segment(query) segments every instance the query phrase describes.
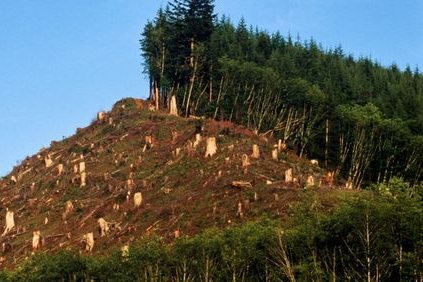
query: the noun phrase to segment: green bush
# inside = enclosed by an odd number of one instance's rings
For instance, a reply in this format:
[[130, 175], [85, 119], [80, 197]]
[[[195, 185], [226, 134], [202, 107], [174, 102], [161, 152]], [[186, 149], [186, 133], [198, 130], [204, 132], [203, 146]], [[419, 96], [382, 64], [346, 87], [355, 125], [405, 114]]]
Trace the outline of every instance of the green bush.
[[9, 275], [9, 281], [29, 281], [27, 282], [36, 281], [82, 281], [87, 278], [88, 271], [87, 264], [87, 259], [74, 252], [69, 252], [63, 251], [53, 255], [48, 255], [43, 253], [39, 253], [35, 255], [27, 261], [25, 262], [13, 272]]

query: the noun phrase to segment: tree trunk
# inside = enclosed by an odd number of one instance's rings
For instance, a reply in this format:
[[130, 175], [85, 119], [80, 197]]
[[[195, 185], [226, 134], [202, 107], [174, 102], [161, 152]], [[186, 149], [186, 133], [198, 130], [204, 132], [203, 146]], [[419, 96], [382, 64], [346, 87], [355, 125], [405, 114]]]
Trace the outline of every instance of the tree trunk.
[[334, 247], [333, 256], [332, 261], [333, 259], [332, 266], [332, 282], [336, 282], [336, 250]]
[[191, 38], [190, 41], [190, 66], [193, 67], [194, 67], [194, 53], [195, 43], [194, 38]]
[[209, 89], [209, 102], [211, 102], [213, 97], [213, 73], [212, 75], [213, 69], [213, 65], [210, 65], [210, 72]]
[[367, 272], [367, 282], [371, 282], [371, 266], [370, 247], [370, 234], [369, 221], [369, 217], [367, 213], [366, 215], [366, 237], [365, 241], [366, 247], [366, 254]]
[[154, 90], [153, 79], [151, 75], [150, 74], [149, 81], [149, 98], [150, 102], [152, 100], [154, 100]]
[[329, 138], [329, 120], [330, 119], [326, 118], [325, 129], [325, 167], [328, 168], [328, 154]]
[[155, 108], [157, 111], [160, 109], [159, 102], [160, 104], [159, 96], [160, 98], [158, 83], [156, 79], [154, 82], [154, 96]]
[[190, 84], [188, 93], [188, 97], [186, 103], [185, 112], [186, 110], [186, 117], [188, 117], [189, 113], [189, 107], [190, 101], [192, 94], [196, 77], [197, 65], [197, 59], [194, 63], [194, 66], [192, 75], [190, 79]]

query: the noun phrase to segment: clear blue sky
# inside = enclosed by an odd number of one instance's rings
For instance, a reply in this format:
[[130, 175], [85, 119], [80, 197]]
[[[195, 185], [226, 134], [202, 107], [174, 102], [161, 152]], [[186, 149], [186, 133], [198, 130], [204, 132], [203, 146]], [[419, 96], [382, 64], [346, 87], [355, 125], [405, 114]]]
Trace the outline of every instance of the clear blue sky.
[[[17, 162], [37, 152], [40, 148], [49, 146], [51, 140], [61, 140], [63, 136], [72, 135], [77, 127], [87, 126], [99, 110], [109, 110], [114, 102], [124, 97], [147, 97], [147, 83], [141, 72], [141, 60], [139, 52], [139, 34], [146, 21], [154, 17], [157, 9], [168, 1], [149, 0], [0, 0], [0, 176], [7, 174]], [[279, 29], [284, 36], [290, 32], [295, 38], [298, 33], [302, 39], [313, 38], [325, 47], [335, 47], [341, 43], [345, 52], [360, 56], [369, 56], [386, 66], [395, 62], [403, 69], [408, 63], [414, 69], [417, 65], [423, 68], [423, 0], [284, 0], [216, 0], [216, 13], [229, 15], [236, 23], [243, 15], [248, 24], [273, 32]]]

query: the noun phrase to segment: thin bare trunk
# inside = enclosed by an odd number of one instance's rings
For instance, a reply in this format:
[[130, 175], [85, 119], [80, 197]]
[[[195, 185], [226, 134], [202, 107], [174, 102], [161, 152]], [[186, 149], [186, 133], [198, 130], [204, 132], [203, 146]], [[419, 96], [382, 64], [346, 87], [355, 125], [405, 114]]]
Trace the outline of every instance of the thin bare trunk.
[[329, 139], [329, 120], [330, 119], [326, 118], [325, 129], [325, 166], [327, 169], [328, 165], [328, 155]]
[[184, 107], [186, 99], [187, 99], [187, 91], [188, 93], [187, 88], [185, 85], [184, 90], [184, 94], [182, 104], [181, 109]]
[[339, 136], [339, 148], [338, 159], [338, 163], [337, 167], [335, 171], [335, 175], [338, 175], [340, 172], [346, 161], [348, 154], [350, 150], [350, 143], [348, 140], [349, 133], [344, 134], [344, 133], [341, 132]]
[[333, 261], [332, 264], [332, 281], [335, 282], [336, 282], [336, 249], [334, 248], [332, 260]]
[[188, 96], [185, 109], [186, 113], [186, 117], [188, 117], [189, 113], [189, 109], [190, 101], [192, 94], [195, 82], [196, 77], [197, 65], [197, 61], [194, 62], [194, 67], [192, 75], [190, 80], [190, 84], [189, 89]]
[[366, 253], [367, 271], [367, 282], [371, 282], [371, 266], [370, 247], [370, 236], [369, 219], [368, 214], [366, 214], [366, 241], [365, 239], [366, 247]]
[[160, 97], [158, 84], [157, 80], [155, 80], [154, 85], [154, 95], [155, 109], [158, 111], [160, 108], [160, 100], [159, 96]]
[[202, 97], [205, 93], [207, 90], [208, 86], [206, 85], [199, 95], [195, 104], [194, 111], [196, 112], [198, 108], [198, 106], [200, 102]]
[[195, 61], [194, 63], [195, 58], [194, 54], [195, 44], [194, 38], [191, 38], [190, 41], [190, 66], [193, 67], [194, 67]]
[[209, 102], [211, 102], [213, 97], [213, 65], [210, 65], [210, 72], [209, 89]]
[[219, 107], [218, 103], [219, 104], [222, 92], [224, 80], [224, 77], [222, 76], [220, 83], [219, 89], [218, 96], [216, 104], [216, 107], [214, 115], [214, 119], [216, 119], [217, 114]]
[[229, 117], [229, 121], [233, 121], [232, 120], [234, 109], [238, 108], [237, 107], [237, 103], [240, 91], [240, 86], [241, 88], [240, 84], [235, 98], [233, 108], [232, 106], [231, 112]]
[[286, 248], [281, 235], [279, 235], [279, 242], [278, 255], [278, 259], [277, 264], [281, 267], [282, 271], [287, 277], [290, 282], [294, 282], [296, 281], [290, 259], [289, 259]]
[[154, 84], [153, 79], [150, 74], [149, 83], [149, 100], [153, 100], [154, 98], [154, 87], [153, 83]]
[[163, 78], [165, 66], [165, 44], [163, 41], [162, 45], [161, 60], [161, 73], [160, 71], [161, 80]]

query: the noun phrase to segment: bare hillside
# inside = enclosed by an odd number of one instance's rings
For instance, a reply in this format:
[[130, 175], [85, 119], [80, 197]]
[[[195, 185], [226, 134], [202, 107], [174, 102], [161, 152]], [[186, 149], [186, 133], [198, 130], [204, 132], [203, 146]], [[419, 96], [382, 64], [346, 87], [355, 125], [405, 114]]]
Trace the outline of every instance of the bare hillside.
[[[0, 238], [3, 250], [1, 260], [3, 264], [10, 265], [20, 261], [34, 252], [49, 252], [67, 248], [85, 251], [84, 234], [93, 232], [94, 242], [92, 254], [107, 254], [112, 247], [121, 247], [149, 234], [156, 234], [169, 241], [178, 236], [189, 236], [209, 227], [226, 227], [266, 216], [283, 220], [304, 189], [318, 189], [328, 200], [322, 202], [330, 209], [336, 200], [330, 200], [335, 190], [326, 172], [306, 159], [300, 159], [271, 137], [258, 135], [250, 130], [230, 123], [196, 118], [183, 118], [151, 110], [150, 104], [142, 100], [126, 99], [116, 103], [111, 112], [99, 113], [97, 120], [86, 128], [78, 129], [76, 135], [59, 142], [52, 142], [50, 148], [40, 150], [37, 154], [27, 158], [8, 175], [0, 181], [0, 225], [9, 227]], [[34, 231], [40, 231], [42, 239], [38, 240]], [[99, 224], [103, 225], [103, 235], [100, 230]], [[6, 213], [10, 219], [6, 225]], [[216, 150], [212, 146], [215, 140]]]

